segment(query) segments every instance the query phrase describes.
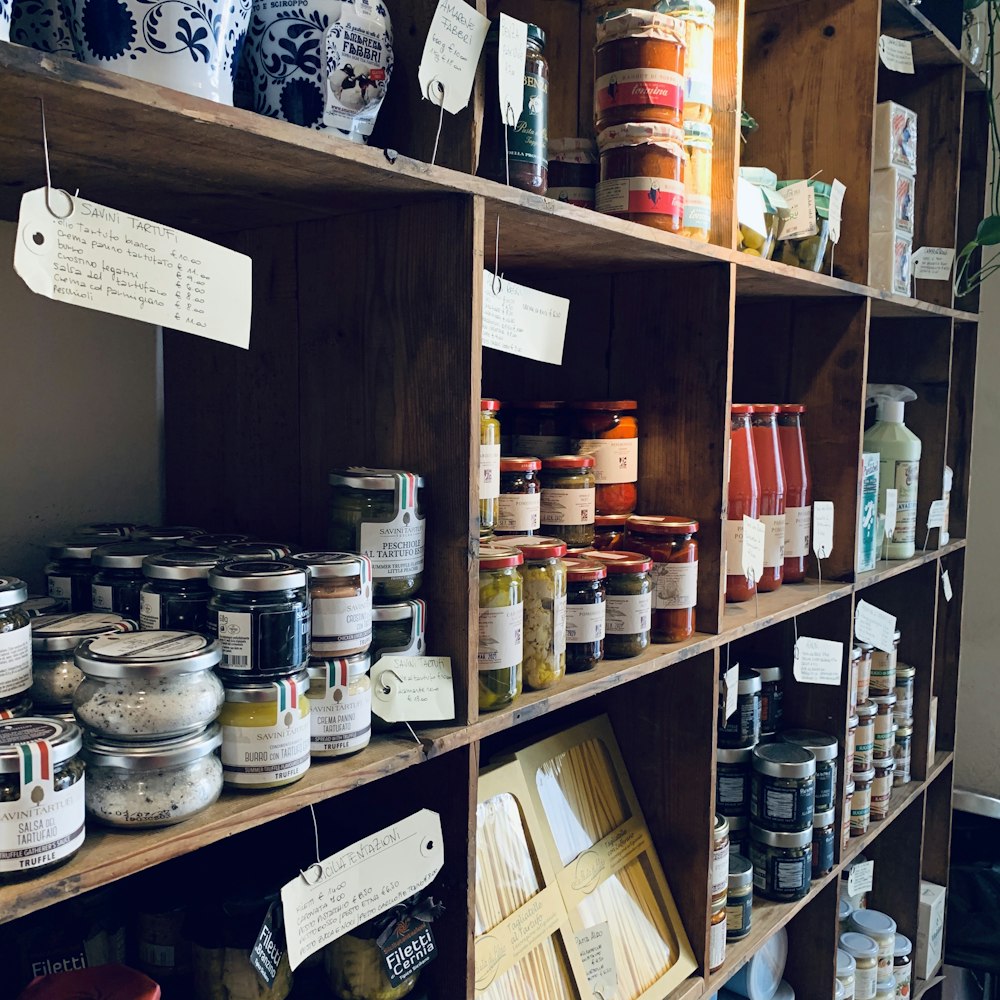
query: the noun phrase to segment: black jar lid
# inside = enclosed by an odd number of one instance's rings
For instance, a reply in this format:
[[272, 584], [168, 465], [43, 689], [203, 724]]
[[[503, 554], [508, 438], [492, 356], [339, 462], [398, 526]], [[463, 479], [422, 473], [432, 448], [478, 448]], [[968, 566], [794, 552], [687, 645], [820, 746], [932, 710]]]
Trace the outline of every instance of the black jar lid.
[[822, 732], [804, 729], [782, 731], [779, 735], [779, 741], [811, 750], [817, 761], [824, 761], [837, 758], [839, 748], [839, 743], [836, 737]]
[[219, 563], [219, 553], [215, 551], [206, 551], [198, 549], [183, 549], [178, 547], [169, 549], [161, 553], [149, 556], [143, 561], [142, 568], [144, 575], [149, 579], [181, 581], [190, 580], [207, 580], [210, 571]]
[[24, 716], [0, 723], [0, 773], [18, 773], [21, 767], [22, 755], [19, 748], [22, 744], [45, 740], [51, 748], [51, 764], [57, 765], [73, 757], [80, 749], [82, 741], [82, 731], [75, 722], [65, 722], [51, 718], [35, 716]]
[[172, 546], [168, 542], [141, 539], [103, 545], [93, 551], [92, 561], [95, 566], [108, 569], [122, 569], [141, 570], [145, 557], [169, 550]]
[[0, 608], [9, 607], [24, 603], [28, 596], [28, 588], [25, 582], [13, 576], [0, 576]]
[[32, 648], [35, 653], [49, 653], [73, 650], [85, 639], [113, 632], [129, 632], [138, 631], [137, 624], [115, 613], [100, 611], [76, 613], [58, 614], [41, 616], [32, 623]]
[[144, 631], [130, 634], [114, 633], [86, 639], [76, 648], [76, 664], [88, 676], [111, 679], [131, 677], [161, 677], [210, 670], [220, 662], [222, 654], [219, 642], [193, 632], [181, 631]]
[[249, 536], [244, 534], [210, 533], [202, 533], [196, 535], [185, 537], [178, 540], [177, 545], [180, 548], [209, 551], [215, 551], [223, 548], [228, 545], [249, 541]]
[[757, 843], [776, 848], [791, 849], [806, 847], [812, 845], [813, 831], [812, 825], [803, 831], [793, 832], [778, 832], [768, 830], [755, 824], [750, 823], [750, 835], [752, 840]]
[[125, 744], [90, 733], [86, 735], [83, 746], [83, 755], [86, 762], [98, 766], [117, 767], [129, 770], [150, 770], [183, 765], [206, 757], [222, 744], [222, 731], [219, 724], [213, 723], [203, 730], [176, 738]]
[[284, 560], [237, 560], [224, 561], [209, 573], [208, 579], [210, 587], [215, 591], [238, 592], [270, 592], [304, 588], [307, 584], [307, 570]]
[[780, 778], [807, 778], [815, 775], [816, 759], [811, 750], [788, 743], [777, 743], [759, 744], [753, 749], [752, 760], [753, 769], [759, 773]]

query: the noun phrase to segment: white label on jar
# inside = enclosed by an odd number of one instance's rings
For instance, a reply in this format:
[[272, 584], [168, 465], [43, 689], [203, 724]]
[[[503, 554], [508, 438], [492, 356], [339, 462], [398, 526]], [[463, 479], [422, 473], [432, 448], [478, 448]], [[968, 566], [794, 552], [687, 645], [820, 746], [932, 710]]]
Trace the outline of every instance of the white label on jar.
[[893, 977], [896, 984], [896, 994], [897, 1000], [909, 1000], [912, 992], [910, 991], [912, 964], [908, 958], [905, 965], [894, 965], [893, 972]]
[[170, 945], [155, 944], [151, 942], [140, 940], [138, 946], [138, 952], [141, 963], [147, 967], [165, 970], [173, 970], [175, 963], [175, 948]]
[[718, 896], [727, 889], [729, 873], [729, 845], [728, 838], [723, 847], [715, 849], [713, 853], [711, 892], [712, 896]]
[[[715, 970], [724, 964], [726, 951], [727, 927], [727, 921], [723, 921], [710, 925], [709, 970]], [[727, 853], [727, 869], [728, 867], [728, 851]]]
[[523, 602], [509, 607], [479, 609], [478, 670], [485, 671], [516, 668], [521, 664], [523, 657]]
[[164, 631], [155, 636], [144, 635], [139, 633], [115, 633], [99, 636], [91, 640], [90, 652], [98, 655], [127, 656], [140, 660], [156, 661], [173, 657], [200, 652], [209, 646], [210, 640], [198, 634], [176, 631]]
[[635, 483], [638, 478], [638, 438], [628, 439], [584, 439], [574, 442], [577, 454], [592, 456], [595, 460], [594, 472], [597, 484]]
[[513, 454], [520, 456], [546, 458], [567, 453], [569, 449], [569, 439], [563, 436], [543, 435], [513, 435], [511, 443]]
[[311, 603], [311, 627], [313, 642], [322, 642], [324, 654], [350, 651], [370, 644], [372, 637], [372, 605], [370, 596], [354, 596], [343, 598], [314, 598]]
[[423, 572], [426, 528], [426, 518], [416, 516], [413, 509], [401, 511], [392, 522], [362, 522], [359, 533], [361, 553], [371, 559], [373, 577], [395, 579], [410, 577]]
[[794, 891], [802, 888], [805, 883], [805, 872], [807, 865], [802, 861], [777, 861], [774, 867], [775, 887], [782, 891]]
[[579, 605], [568, 605], [566, 611], [566, 625], [567, 643], [574, 644], [596, 642], [605, 638], [606, 630], [606, 606], [604, 601], [597, 604]]
[[221, 755], [225, 780], [232, 784], [249, 785], [270, 784], [298, 777], [308, 769], [310, 758], [310, 720], [308, 714], [303, 716], [301, 709], [297, 707], [282, 712], [273, 726], [223, 726]]
[[880, 465], [880, 482], [894, 485], [897, 491], [896, 526], [891, 539], [893, 544], [906, 544], [915, 542], [917, 511], [919, 462], [915, 461], [883, 461]]
[[724, 811], [721, 807], [727, 806], [743, 806], [745, 794], [745, 777], [719, 776], [717, 780], [717, 793], [721, 812]]
[[651, 573], [654, 585], [653, 607], [659, 610], [679, 610], [693, 608], [697, 605], [698, 561], [682, 563], [654, 563]]
[[[85, 833], [85, 779], [82, 775], [74, 784], [60, 791], [53, 791], [51, 780], [42, 782], [30, 790], [26, 799], [0, 804], [0, 871], [8, 872], [30, 871], [38, 867], [51, 864], [74, 853], [83, 844]], [[32, 793], [44, 792], [42, 799], [36, 805]], [[35, 748], [39, 744], [27, 744]]]
[[540, 518], [542, 524], [559, 526], [566, 525], [584, 525], [593, 524], [595, 519], [595, 489], [591, 487], [582, 489], [543, 489], [541, 496]]
[[28, 690], [32, 683], [32, 662], [31, 627], [27, 625], [8, 632], [0, 633], [0, 698], [5, 698]]
[[251, 613], [241, 612], [223, 612], [219, 611], [217, 632], [222, 654], [219, 668], [234, 671], [249, 671], [253, 669], [252, 619]]
[[685, 229], [704, 230], [711, 230], [711, 197], [707, 195], [699, 195], [686, 192], [683, 211], [683, 225]]
[[47, 592], [50, 597], [67, 600], [72, 600], [72, 579], [69, 577], [57, 576], [48, 576], [47, 581]]
[[500, 455], [501, 449], [499, 444], [480, 444], [480, 450], [479, 467], [480, 473], [479, 500], [494, 499], [500, 495]]
[[364, 747], [369, 742], [371, 730], [371, 683], [355, 682], [353, 686], [357, 689], [352, 695], [350, 686], [338, 685], [328, 689], [326, 695], [322, 700], [310, 699], [311, 749], [316, 752], [344, 751]]
[[797, 795], [796, 791], [784, 791], [766, 787], [765, 793], [763, 817], [766, 824], [766, 819], [778, 819], [791, 820], [795, 819], [795, 814]]
[[595, 188], [560, 186], [549, 186], [546, 193], [548, 197], [558, 201], [592, 208], [595, 202]]
[[160, 626], [161, 601], [159, 594], [154, 593], [143, 590], [140, 595], [140, 627], [144, 630], [158, 630]]
[[567, 596], [563, 594], [556, 596], [554, 604], [553, 625], [553, 651], [556, 656], [561, 655], [566, 651], [567, 633]]
[[762, 515], [761, 519], [765, 526], [764, 566], [768, 568], [782, 567], [785, 556], [785, 514], [779, 515]]
[[855, 1000], [872, 1000], [876, 997], [877, 979], [877, 965], [874, 965], [869, 969], [856, 968], [855, 975]]
[[607, 596], [606, 629], [608, 634], [619, 635], [633, 635], [649, 631], [651, 624], [652, 593], [627, 596]]
[[541, 494], [537, 492], [533, 494], [500, 494], [496, 526], [496, 531], [521, 533], [538, 530], [540, 526]]
[[786, 558], [799, 558], [807, 556], [810, 552], [812, 511], [812, 506], [808, 505], [803, 507], [787, 507], [785, 513], [785, 546], [784, 553]]
[[725, 567], [727, 575], [742, 576], [743, 542], [743, 520], [742, 518], [735, 520], [727, 519], [724, 523], [725, 554], [726, 562]]
[[91, 602], [93, 610], [102, 610], [113, 611], [113, 588], [109, 585], [91, 584]]

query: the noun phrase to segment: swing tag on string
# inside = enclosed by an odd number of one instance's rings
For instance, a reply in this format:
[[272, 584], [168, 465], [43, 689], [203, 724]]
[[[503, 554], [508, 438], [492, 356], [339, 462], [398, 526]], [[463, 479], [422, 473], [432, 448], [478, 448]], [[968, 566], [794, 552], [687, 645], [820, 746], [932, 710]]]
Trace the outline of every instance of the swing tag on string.
[[819, 585], [822, 585], [822, 560], [829, 557], [832, 551], [834, 534], [834, 503], [830, 501], [813, 501], [813, 528], [812, 539], [813, 549], [817, 562]]
[[457, 114], [468, 105], [480, 56], [490, 24], [489, 20], [463, 0], [439, 0], [429, 27], [418, 71], [418, 80], [422, 97], [451, 114]]
[[372, 712], [385, 722], [410, 722], [447, 721], [455, 718], [455, 703], [451, 661], [449, 657], [426, 656], [382, 656], [372, 670]]

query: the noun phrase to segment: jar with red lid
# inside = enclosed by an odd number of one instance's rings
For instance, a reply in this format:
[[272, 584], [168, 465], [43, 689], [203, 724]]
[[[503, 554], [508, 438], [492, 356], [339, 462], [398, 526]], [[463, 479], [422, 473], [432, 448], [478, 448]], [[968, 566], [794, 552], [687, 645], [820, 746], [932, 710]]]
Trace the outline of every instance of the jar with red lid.
[[596, 482], [595, 509], [597, 514], [631, 514], [637, 505], [638, 445], [637, 402], [633, 400], [583, 402], [574, 404], [575, 436], [572, 449], [578, 454], [591, 455], [595, 460], [594, 471]]
[[587, 138], [549, 139], [548, 148], [549, 170], [547, 196], [555, 200], [585, 208], [593, 209], [595, 204], [595, 193], [598, 176], [598, 159], [594, 140]]
[[802, 582], [806, 577], [807, 559], [810, 551], [812, 511], [812, 482], [808, 454], [801, 419], [806, 410], [804, 404], [788, 403], [778, 405], [777, 428], [785, 479], [785, 540], [784, 583]]
[[604, 649], [606, 629], [606, 566], [596, 560], [580, 559], [565, 559], [567, 575], [566, 654], [567, 672], [583, 672], [591, 669], [604, 658]]
[[730, 464], [727, 516], [725, 527], [726, 575], [726, 600], [731, 603], [746, 602], [756, 594], [756, 584], [751, 584], [742, 570], [743, 516], [758, 519], [760, 512], [760, 480], [750, 421], [752, 406], [734, 403], [731, 408]]
[[479, 568], [478, 665], [479, 708], [483, 711], [495, 710], [511, 703], [521, 691], [522, 673], [524, 616], [523, 578], [519, 568], [524, 562], [520, 550], [483, 545], [480, 547]]
[[607, 570], [606, 589], [606, 620], [605, 657], [609, 659], [626, 659], [640, 654], [649, 646], [654, 584], [651, 574], [654, 566], [652, 559], [643, 553], [623, 551], [594, 551], [588, 557], [605, 565]]
[[538, 474], [542, 466], [541, 460], [534, 457], [500, 457], [500, 492], [494, 533], [498, 536], [532, 534], [540, 528], [540, 515], [541, 485]]
[[751, 414], [751, 425], [760, 481], [760, 518], [765, 526], [764, 568], [757, 586], [760, 592], [771, 592], [781, 587], [783, 577], [785, 532], [785, 498], [784, 473], [777, 428], [778, 406], [770, 404], [754, 404]]
[[595, 127], [599, 131], [614, 125], [634, 122], [667, 124], [681, 127], [683, 122], [684, 88], [685, 25], [675, 18], [658, 12], [633, 8], [612, 11], [598, 19], [596, 30], [594, 105]]
[[623, 548], [628, 515], [595, 515], [595, 538], [593, 544], [593, 549], [601, 551], [616, 551]]
[[480, 527], [489, 531], [495, 528], [500, 487], [501, 427], [497, 415], [501, 405], [498, 400], [490, 398], [481, 398], [480, 403], [480, 433], [479, 488]]
[[515, 455], [535, 456], [543, 459], [557, 455], [565, 454], [569, 449], [570, 438], [568, 425], [569, 417], [563, 401], [544, 400], [513, 403], [505, 407], [512, 415], [506, 422], [510, 427], [508, 453]]
[[691, 637], [695, 632], [698, 579], [698, 543], [695, 536], [699, 526], [697, 521], [687, 518], [668, 516], [645, 516], [631, 515], [627, 523], [625, 549], [648, 555], [654, 562], [652, 573], [654, 588], [652, 602], [651, 637], [657, 643], [679, 642]]
[[595, 459], [588, 455], [561, 455], [544, 459], [541, 476], [542, 488], [540, 522], [546, 534], [559, 538], [571, 547], [584, 547], [592, 545], [594, 538], [595, 501], [596, 483], [594, 471]]

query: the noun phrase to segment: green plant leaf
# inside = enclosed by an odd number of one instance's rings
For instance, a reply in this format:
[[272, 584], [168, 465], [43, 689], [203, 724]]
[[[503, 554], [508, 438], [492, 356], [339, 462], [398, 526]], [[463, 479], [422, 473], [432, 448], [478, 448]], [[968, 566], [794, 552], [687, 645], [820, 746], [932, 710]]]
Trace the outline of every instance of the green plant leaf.
[[980, 222], [976, 235], [975, 241], [983, 246], [1000, 244], [1000, 215], [989, 215]]
[[977, 8], [983, 4], [986, 0], [964, 0], [964, 10], [969, 11], [973, 10]]

